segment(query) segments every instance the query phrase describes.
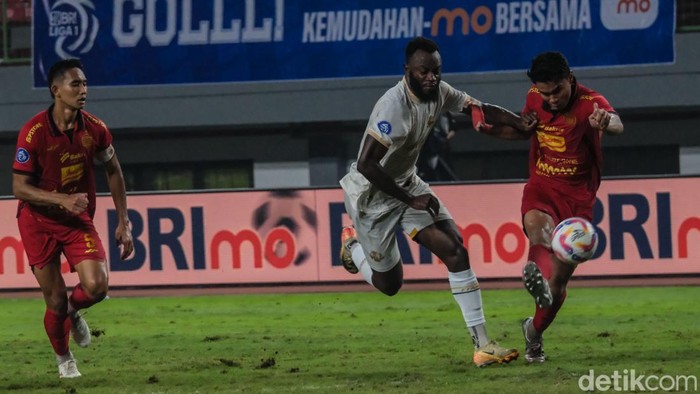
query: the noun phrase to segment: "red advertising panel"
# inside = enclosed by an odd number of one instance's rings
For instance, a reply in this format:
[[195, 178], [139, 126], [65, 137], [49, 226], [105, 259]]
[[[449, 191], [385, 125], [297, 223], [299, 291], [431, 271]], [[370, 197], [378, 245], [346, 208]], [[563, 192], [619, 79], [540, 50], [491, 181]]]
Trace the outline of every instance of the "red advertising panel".
[[[129, 195], [129, 208], [135, 242], [135, 253], [131, 259], [121, 262], [114, 238], [116, 216], [110, 197], [99, 197], [96, 224], [108, 252], [111, 286], [124, 286], [238, 284], [347, 281], [361, 278], [346, 273], [339, 262], [340, 234], [342, 224], [349, 224], [340, 188], [314, 190], [298, 190], [141, 195]], [[696, 207], [700, 197], [700, 177], [638, 180], [605, 180], [599, 192], [594, 221], [601, 239], [597, 257], [577, 268], [577, 276], [700, 274], [700, 210]], [[527, 257], [527, 240], [521, 229], [520, 212], [521, 183], [454, 185], [435, 186], [434, 190], [451, 212], [465, 240], [473, 267], [480, 278], [519, 278], [521, 268]], [[15, 200], [2, 200], [0, 204], [0, 288], [35, 288], [36, 284], [27, 262], [16, 224], [15, 213], [17, 204]], [[446, 278], [445, 267], [425, 249], [402, 235], [398, 237], [407, 279]], [[66, 273], [67, 282], [70, 286], [77, 281], [77, 275]]]

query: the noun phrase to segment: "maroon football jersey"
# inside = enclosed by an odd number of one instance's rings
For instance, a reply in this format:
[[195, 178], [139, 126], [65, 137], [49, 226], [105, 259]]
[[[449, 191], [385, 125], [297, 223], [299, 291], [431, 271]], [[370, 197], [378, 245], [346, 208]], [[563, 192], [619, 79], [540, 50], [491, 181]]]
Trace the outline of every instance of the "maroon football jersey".
[[[35, 186], [43, 190], [68, 194], [79, 193], [87, 193], [89, 201], [87, 212], [91, 219], [94, 215], [96, 203], [96, 190], [93, 165], [95, 153], [108, 148], [112, 142], [112, 135], [102, 120], [84, 111], [78, 111], [74, 129], [71, 133], [58, 130], [51, 116], [53, 105], [48, 109], [39, 113], [23, 126], [18, 137], [16, 155], [13, 165], [13, 172], [29, 175], [33, 177]], [[34, 210], [53, 217], [60, 216], [60, 211], [55, 208], [32, 206]]]
[[526, 98], [525, 112], [536, 112], [539, 120], [536, 132], [531, 138], [529, 165], [530, 182], [545, 182], [557, 188], [570, 187], [577, 189], [583, 187], [594, 193], [600, 185], [600, 176], [602, 164], [601, 131], [591, 127], [587, 117], [594, 111], [594, 102], [600, 108], [610, 112], [614, 110], [605, 98], [598, 93], [577, 83], [573, 93], [573, 101], [568, 109], [561, 113], [552, 113], [547, 110], [544, 100], [535, 86], [531, 87]]

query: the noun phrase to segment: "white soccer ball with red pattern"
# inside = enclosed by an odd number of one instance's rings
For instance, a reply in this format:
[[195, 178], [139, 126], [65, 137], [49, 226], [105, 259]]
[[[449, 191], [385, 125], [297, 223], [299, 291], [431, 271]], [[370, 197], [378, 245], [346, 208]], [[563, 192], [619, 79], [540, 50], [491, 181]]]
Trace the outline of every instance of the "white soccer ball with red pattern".
[[553, 252], [558, 259], [564, 262], [575, 265], [582, 263], [593, 257], [597, 249], [598, 243], [598, 235], [594, 227], [588, 220], [578, 217], [571, 217], [560, 222], [554, 229], [551, 243]]

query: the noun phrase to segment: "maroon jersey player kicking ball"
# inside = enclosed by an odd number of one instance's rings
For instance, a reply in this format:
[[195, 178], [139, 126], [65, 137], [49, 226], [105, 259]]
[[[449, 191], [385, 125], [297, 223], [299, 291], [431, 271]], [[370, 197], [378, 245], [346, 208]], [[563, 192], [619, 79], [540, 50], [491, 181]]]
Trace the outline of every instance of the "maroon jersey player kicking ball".
[[576, 216], [591, 220], [597, 191], [601, 181], [602, 158], [601, 141], [602, 134], [616, 135], [623, 132], [623, 124], [613, 108], [601, 94], [578, 83], [571, 70], [565, 57], [559, 52], [545, 52], [535, 57], [527, 74], [533, 84], [527, 95], [523, 117], [537, 117], [538, 125], [534, 133], [529, 133], [504, 125], [499, 124], [481, 131], [503, 139], [530, 139], [529, 178], [523, 192], [521, 211], [524, 228], [530, 242], [528, 257], [523, 273], [525, 287], [535, 300], [535, 315], [524, 320], [522, 326], [526, 347], [525, 361], [530, 362], [545, 362], [545, 356], [542, 346], [542, 334], [554, 320], [566, 297], [566, 286], [574, 271], [576, 266], [561, 261], [554, 256], [551, 249], [552, 232], [557, 223], [567, 218]]

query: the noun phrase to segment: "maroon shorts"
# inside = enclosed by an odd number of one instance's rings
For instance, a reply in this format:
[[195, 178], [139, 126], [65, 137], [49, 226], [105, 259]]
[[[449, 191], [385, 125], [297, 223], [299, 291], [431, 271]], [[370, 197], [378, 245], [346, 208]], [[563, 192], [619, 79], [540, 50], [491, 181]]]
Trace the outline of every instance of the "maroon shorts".
[[555, 225], [564, 219], [571, 217], [581, 217], [590, 221], [592, 220], [593, 208], [595, 201], [595, 194], [585, 188], [569, 188], [564, 186], [548, 184], [540, 182], [529, 182], [524, 186], [521, 209], [521, 213], [523, 216], [530, 210], [538, 210], [547, 213], [553, 218]]
[[58, 258], [62, 251], [71, 267], [85, 260], [105, 261], [105, 251], [92, 221], [85, 215], [59, 221], [52, 219], [35, 212], [30, 207], [24, 206], [18, 214], [18, 225], [23, 244], [29, 261], [29, 265], [41, 269], [48, 264]]

